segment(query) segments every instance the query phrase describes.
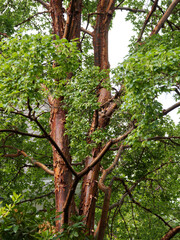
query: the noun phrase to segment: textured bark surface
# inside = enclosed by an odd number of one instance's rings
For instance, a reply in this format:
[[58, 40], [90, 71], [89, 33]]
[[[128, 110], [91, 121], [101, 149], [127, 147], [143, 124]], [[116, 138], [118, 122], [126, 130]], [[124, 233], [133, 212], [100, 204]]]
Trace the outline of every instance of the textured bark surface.
[[[56, 212], [63, 212], [64, 203], [66, 199], [68, 192], [68, 190], [70, 187], [72, 179], [71, 173], [67, 167], [64, 161], [59, 155], [55, 149], [54, 147], [53, 150], [53, 158], [54, 176], [55, 190], [55, 194]], [[66, 158], [70, 163], [71, 159], [69, 152], [69, 144], [68, 137], [65, 133], [65, 121], [66, 115], [61, 103], [62, 99], [56, 99], [52, 101], [51, 106], [51, 117], [50, 121], [51, 131], [51, 137], [54, 139]], [[57, 220], [56, 222], [56, 226], [58, 230], [59, 231], [62, 224], [63, 224], [64, 220], [64, 216], [62, 213], [61, 215], [57, 215], [57, 218], [61, 216], [61, 220]]]
[[163, 240], [168, 240], [173, 238], [176, 234], [180, 233], [180, 226], [178, 226], [174, 228], [169, 230], [166, 235], [162, 238], [160, 239]]
[[[99, 66], [101, 70], [105, 69], [109, 69], [108, 52], [108, 36], [109, 24], [111, 20], [112, 16], [111, 8], [113, 8], [115, 1], [105, 0], [107, 1], [99, 1], [97, 9], [98, 14], [96, 19], [96, 23], [93, 35], [94, 54], [94, 58], [95, 66]], [[84, 177], [83, 182], [81, 200], [80, 210], [80, 214], [84, 215], [87, 228], [89, 229], [89, 233], [93, 235], [94, 231], [94, 224], [95, 206], [97, 191], [97, 182], [100, 168], [100, 164], [98, 164]], [[98, 116], [93, 118], [93, 121], [91, 126], [90, 133], [94, 132], [95, 127], [102, 128], [106, 127], [109, 122], [109, 118], [98, 118]], [[99, 85], [99, 90], [98, 95], [99, 93], [98, 103], [99, 101], [102, 105], [112, 97], [109, 91]], [[100, 151], [100, 146], [92, 152], [92, 157], [86, 158], [85, 163], [86, 168], [94, 159]], [[97, 123], [94, 122], [98, 119]]]
[[[81, 14], [82, 0], [76, 1], [71, 1], [69, 8], [67, 12], [68, 16], [67, 20], [65, 25], [64, 15], [63, 17], [64, 10], [62, 6], [62, 0], [51, 0], [50, 5], [51, 16], [52, 18], [53, 33], [57, 35], [61, 38], [65, 37], [69, 40], [80, 37], [80, 28]], [[62, 104], [63, 97], [58, 98], [60, 99], [55, 99], [50, 101], [51, 107], [51, 115], [50, 122], [51, 132], [51, 136], [57, 144], [68, 161], [71, 162], [71, 157], [69, 151], [69, 142], [68, 137], [65, 133], [66, 112], [63, 107], [63, 102]], [[67, 167], [65, 163], [53, 147], [53, 159], [54, 175], [55, 191], [55, 195], [56, 213], [63, 212], [64, 208], [64, 204], [66, 200], [72, 181], [72, 175], [70, 171]], [[56, 226], [58, 232], [61, 227], [64, 222], [64, 213], [56, 216], [58, 218], [62, 218], [56, 221]], [[68, 73], [67, 72], [67, 76], [72, 74]], [[56, 81], [60, 81], [59, 79]]]

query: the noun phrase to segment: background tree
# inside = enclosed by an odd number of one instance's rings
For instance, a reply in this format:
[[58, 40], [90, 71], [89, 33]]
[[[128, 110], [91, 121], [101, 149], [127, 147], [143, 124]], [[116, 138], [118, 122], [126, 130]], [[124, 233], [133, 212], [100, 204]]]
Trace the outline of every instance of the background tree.
[[[1, 9], [0, 76], [0, 95], [1, 175], [1, 190], [4, 204], [9, 201], [12, 191], [23, 195], [24, 199], [19, 201], [17, 207], [1, 223], [1, 239], [32, 239], [37, 238], [50, 239], [54, 233], [53, 222], [56, 214], [56, 230], [62, 238], [83, 239], [93, 237], [100, 239], [163, 239], [178, 238], [179, 227], [178, 220], [178, 166], [180, 147], [180, 125], [174, 123], [167, 114], [180, 106], [179, 55], [179, 27], [178, 23], [179, 1], [123, 1], [107, 0], [91, 1], [73, 0], [69, 1], [53, 0], [49, 1], [35, 0], [9, 1], [0, 2]], [[118, 10], [128, 11], [127, 17], [133, 24], [136, 35], [132, 38], [129, 54], [122, 64], [111, 71], [108, 56], [108, 33], [115, 15]], [[176, 101], [174, 105], [163, 109], [158, 97], [164, 93], [171, 93]]]

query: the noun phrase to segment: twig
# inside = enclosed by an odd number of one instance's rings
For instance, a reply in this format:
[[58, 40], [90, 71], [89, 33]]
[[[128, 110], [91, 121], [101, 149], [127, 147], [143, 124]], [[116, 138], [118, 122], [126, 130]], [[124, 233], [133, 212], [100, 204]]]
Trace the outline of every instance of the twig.
[[138, 206], [142, 208], [148, 212], [154, 215], [158, 218], [167, 226], [171, 229], [173, 228], [169, 225], [169, 223], [165, 221], [162, 217], [150, 210], [150, 209], [143, 206], [133, 198], [131, 191], [130, 192], [126, 184], [125, 185], [125, 181], [122, 179], [121, 181], [125, 189], [132, 201], [134, 203]]
[[34, 160], [33, 158], [29, 156], [22, 150], [20, 150], [14, 147], [10, 146], [2, 146], [5, 148], [16, 149], [17, 151], [17, 153], [13, 154], [6, 154], [2, 156], [5, 157], [12, 157], [10, 158], [15, 157], [17, 157], [21, 155], [23, 155], [25, 157], [29, 158], [33, 165], [37, 166], [41, 168], [47, 173], [51, 175], [54, 175], [54, 171], [51, 170], [47, 168], [48, 167], [43, 164], [39, 162]]
[[39, 12], [31, 16], [27, 19], [16, 25], [14, 26], [17, 27], [27, 22], [28, 22], [36, 16], [41, 14], [48, 13], [50, 12], [48, 11], [42, 11], [44, 12]]
[[128, 233], [129, 237], [129, 239], [133, 240], [132, 239], [128, 228], [128, 226], [125, 220], [125, 219], [122, 214], [120, 210], [120, 208], [118, 212], [120, 213], [120, 217], [121, 216], [123, 221], [125, 225], [125, 227]]
[[16, 204], [17, 205], [27, 202], [31, 202], [36, 200], [39, 199], [50, 196], [50, 195], [54, 193], [54, 191], [52, 191], [48, 193], [34, 198], [21, 201]]
[[38, 2], [44, 6], [45, 8], [49, 10], [50, 6], [50, 5], [42, 0], [33, 0], [37, 2]]
[[0, 129], [0, 133], [6, 132], [10, 132], [21, 135], [26, 136], [38, 138], [46, 138], [46, 136], [44, 135], [38, 135], [29, 133], [23, 132], [17, 130], [9, 129]]
[[[149, 172], [148, 172], [142, 177], [132, 185], [129, 189], [130, 192], [132, 192], [138, 184], [142, 181], [146, 179], [146, 175], [147, 176], [152, 173], [157, 171], [163, 167], [170, 164], [170, 163], [174, 163], [170, 160], [169, 162], [164, 163], [163, 162], [160, 166], [153, 170]], [[123, 203], [125, 198], [128, 194], [126, 191], [121, 198], [117, 203], [112, 204], [109, 208], [109, 210], [110, 210], [118, 206], [121, 207]], [[121, 179], [118, 178], [116, 179], [121, 181]]]
[[137, 9], [126, 7], [117, 7], [114, 9], [119, 10], [124, 10], [129, 11], [135, 13], [139, 12], [146, 13], [147, 11], [148, 10], [141, 9]]
[[144, 33], [145, 28], [150, 19], [150, 18], [155, 10], [156, 10], [156, 5], [157, 7], [158, 0], [155, 0], [152, 7], [147, 16], [145, 20], [142, 28], [139, 34], [137, 42], [140, 42], [142, 38], [143, 33]]

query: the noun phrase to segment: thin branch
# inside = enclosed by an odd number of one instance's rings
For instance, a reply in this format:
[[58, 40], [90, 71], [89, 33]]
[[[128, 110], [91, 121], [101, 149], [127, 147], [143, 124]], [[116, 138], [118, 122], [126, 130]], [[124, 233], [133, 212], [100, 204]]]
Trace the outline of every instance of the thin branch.
[[157, 34], [162, 27], [165, 22], [168, 18], [176, 6], [179, 2], [179, 0], [174, 0], [170, 5], [167, 10], [159, 21], [158, 23], [151, 33], [150, 36], [154, 34]]
[[150, 210], [150, 209], [143, 206], [133, 198], [131, 191], [130, 191], [125, 183], [126, 182], [122, 179], [121, 181], [125, 189], [132, 201], [134, 203], [138, 206], [145, 210], [146, 211], [154, 215], [158, 218], [167, 226], [171, 229], [173, 228], [169, 225], [169, 223], [165, 221], [162, 217]]
[[[145, 180], [148, 175], [152, 173], [157, 171], [165, 166], [171, 164], [169, 163], [174, 163], [170, 160], [169, 162], [164, 163], [163, 162], [160, 166], [153, 170], [149, 172], [148, 172], [142, 177], [132, 185], [129, 189], [130, 192], [132, 192], [135, 188], [141, 181]], [[123, 203], [125, 198], [128, 194], [126, 191], [121, 198], [117, 203], [112, 204], [109, 208], [109, 210], [110, 210], [118, 206], [121, 207]], [[121, 182], [121, 179], [117, 178], [114, 180], [120, 180]]]
[[17, 130], [9, 129], [0, 129], [0, 133], [6, 132], [10, 132], [21, 135], [26, 136], [38, 138], [46, 138], [46, 136], [44, 135], [39, 135], [28, 133], [22, 132]]
[[142, 28], [139, 34], [137, 42], [140, 42], [142, 38], [142, 36], [144, 32], [146, 26], [150, 19], [150, 18], [156, 9], [158, 1], [159, 0], [155, 0], [152, 7], [147, 16], [145, 20]]
[[17, 27], [27, 22], [31, 21], [31, 18], [32, 20], [35, 16], [40, 15], [45, 13], [49, 13], [49, 11], [42, 11], [44, 12], [39, 12], [31, 16], [27, 19], [16, 25], [14, 26]]
[[120, 213], [120, 217], [121, 216], [123, 221], [125, 225], [125, 227], [128, 233], [129, 237], [130, 240], [132, 240], [128, 227], [127, 223], [126, 223], [125, 219], [122, 214], [120, 210], [120, 208], [118, 212]]
[[119, 10], [124, 10], [129, 11], [135, 13], [140, 12], [145, 13], [148, 11], [143, 9], [138, 9], [126, 7], [117, 7], [114, 9]]
[[38, 2], [44, 7], [49, 10], [50, 6], [50, 5], [42, 0], [34, 0], [34, 1]]
[[119, 142], [123, 140], [131, 133], [134, 128], [134, 126], [132, 127], [125, 133], [117, 138], [109, 140], [105, 145], [97, 156], [91, 163], [90, 165], [89, 165], [84, 169], [80, 172], [79, 171], [78, 176], [81, 178], [82, 177], [92, 169], [102, 158], [110, 148], [113, 144]]
[[2, 191], [8, 187], [9, 187], [9, 186], [11, 182], [15, 182], [15, 181], [17, 177], [20, 173], [23, 168], [28, 167], [36, 167], [33, 165], [23, 164], [25, 165], [21, 166], [13, 178], [7, 182], [5, 186], [3, 187]]
[[54, 191], [52, 191], [48, 193], [34, 198], [21, 201], [17, 203], [17, 205], [27, 202], [31, 202], [36, 200], [39, 199], [50, 196], [50, 195], [54, 194]]
[[[113, 162], [107, 169], [103, 170], [103, 173], [99, 181], [98, 185], [100, 189], [104, 192], [106, 192], [106, 189], [107, 191], [109, 187], [105, 186], [104, 183], [108, 174], [110, 174], [117, 164], [121, 154], [123, 150], [123, 145], [121, 145], [118, 150], [118, 152]], [[112, 183], [111, 184], [112, 186]]]
[[41, 168], [47, 173], [53, 176], [54, 176], [54, 171], [53, 171], [48, 168], [46, 168], [48, 167], [43, 164], [39, 162], [34, 160], [32, 157], [28, 156], [25, 152], [21, 150], [21, 154], [25, 157], [29, 158], [31, 160], [32, 164]]
[[163, 115], [166, 115], [170, 112], [176, 108], [180, 106], [180, 102], [177, 102], [177, 103], [173, 105], [167, 109], [164, 109], [163, 111]]
[[[86, 33], [91, 36], [93, 36], [93, 33], [92, 32], [88, 30], [83, 28], [82, 26], [80, 30], [85, 33]], [[81, 42], [82, 42], [82, 41], [81, 40]]]
[[53, 171], [48, 168], [43, 164], [39, 162], [34, 160], [33, 158], [29, 156], [23, 151], [11, 146], [1, 146], [5, 148], [16, 149], [17, 151], [17, 153], [13, 154], [6, 154], [1, 157], [17, 157], [21, 155], [23, 155], [25, 157], [29, 158], [33, 165], [37, 166], [41, 168], [47, 173], [51, 175], [54, 175], [54, 171]]
[[[172, 25], [176, 27], [177, 29], [177, 26], [168, 20], [167, 21], [167, 22], [172, 31], [174, 31], [174, 30], [172, 26]], [[162, 8], [158, 5], [157, 4], [157, 8], [164, 14], [164, 12]], [[153, 0], [151, 1], [154, 2]], [[178, 27], [178, 29], [179, 29], [179, 28]]]
[[168, 139], [168, 140], [175, 139], [180, 139], [180, 137], [178, 136], [171, 136], [167, 137], [161, 136], [157, 136], [155, 137], [149, 138], [146, 140], [155, 140]]
[[122, 3], [126, 0], [122, 0], [115, 8], [116, 9], [117, 8], [122, 4], [124, 4]]

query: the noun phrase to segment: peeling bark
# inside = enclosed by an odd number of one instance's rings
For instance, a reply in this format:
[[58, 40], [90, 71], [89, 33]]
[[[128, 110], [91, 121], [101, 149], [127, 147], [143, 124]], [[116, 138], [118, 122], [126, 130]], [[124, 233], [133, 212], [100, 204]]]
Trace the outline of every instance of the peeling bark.
[[[59, 155], [55, 148], [53, 146], [53, 158], [54, 176], [55, 190], [55, 194], [56, 212], [63, 212], [64, 202], [65, 202], [72, 179], [72, 176], [64, 161]], [[63, 106], [61, 102], [62, 98], [60, 99], [54, 99], [52, 103], [51, 104], [51, 117], [50, 121], [51, 131], [51, 136], [57, 144], [61, 150], [68, 161], [71, 162], [71, 158], [69, 152], [69, 142], [68, 137], [65, 133], [65, 122], [66, 114], [64, 110], [63, 111]], [[64, 222], [64, 214], [62, 213], [61, 215], [57, 215], [58, 219], [59, 217], [62, 219], [57, 220], [56, 223], [57, 230], [60, 231], [61, 226]]]
[[[93, 34], [94, 58], [95, 66], [99, 66], [101, 70], [105, 69], [109, 69], [108, 54], [108, 34], [109, 26], [112, 16], [115, 1], [107, 0], [103, 1], [99, 1], [97, 9], [98, 14], [96, 19], [96, 23]], [[80, 210], [80, 214], [86, 216], [84, 220], [88, 229], [90, 234], [93, 235], [94, 231], [94, 223], [95, 207], [97, 191], [97, 182], [100, 168], [100, 164], [98, 164], [84, 177], [83, 182], [81, 199]], [[98, 94], [99, 94], [98, 102], [103, 104], [111, 99], [111, 95], [108, 90], [99, 86], [99, 90]], [[92, 157], [87, 157], [85, 161], [85, 167], [92, 163], [92, 162], [99, 152], [101, 148], [100, 146], [92, 151]], [[109, 118], [98, 118], [97, 128], [103, 128], [107, 126], [109, 122]], [[95, 124], [93, 121], [89, 132], [93, 132]]]
[[[65, 22], [63, 14], [64, 10], [62, 6], [62, 0], [51, 0], [50, 5], [50, 10], [52, 19], [53, 33], [57, 35], [61, 38], [65, 37], [69, 40], [80, 37], [80, 24], [81, 18], [82, 0], [76, 1], [72, 0], [67, 11], [68, 15], [68, 18], [65, 26], [64, 22]], [[65, 221], [64, 217], [66, 218], [66, 224], [68, 220], [67, 213], [65, 217], [64, 214], [64, 207], [72, 181], [72, 175], [70, 171], [62, 158], [58, 153], [53, 146], [53, 162], [54, 172], [55, 194], [56, 211], [58, 214], [56, 217], [61, 219], [56, 220], [56, 225], [57, 231], [60, 231], [62, 225]], [[51, 136], [61, 150], [68, 162], [71, 163], [71, 158], [69, 150], [69, 141], [68, 137], [65, 133], [66, 112], [63, 107], [63, 96], [58, 99], [48, 98], [51, 106], [51, 115], [50, 122], [51, 132]], [[63, 214], [59, 215], [60, 211]], [[60, 81], [59, 79], [56, 81]], [[74, 206], [74, 204], [71, 205]]]

